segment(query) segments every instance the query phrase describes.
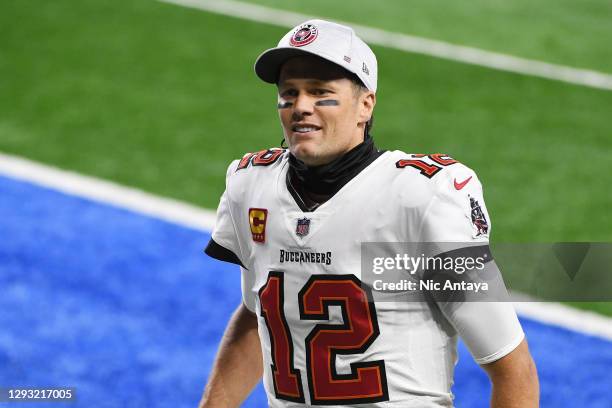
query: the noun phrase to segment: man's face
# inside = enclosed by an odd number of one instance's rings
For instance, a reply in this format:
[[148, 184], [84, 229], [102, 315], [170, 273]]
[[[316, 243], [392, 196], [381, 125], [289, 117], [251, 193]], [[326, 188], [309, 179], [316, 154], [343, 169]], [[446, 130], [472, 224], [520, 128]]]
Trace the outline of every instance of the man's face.
[[366, 122], [371, 117], [375, 102], [375, 96], [373, 92], [358, 89], [350, 79], [346, 78], [346, 72], [335, 64], [314, 56], [300, 56], [288, 60], [281, 68], [278, 86], [278, 103], [280, 120], [283, 128], [285, 139], [292, 154], [310, 166], [315, 166], [328, 163], [362, 142]]

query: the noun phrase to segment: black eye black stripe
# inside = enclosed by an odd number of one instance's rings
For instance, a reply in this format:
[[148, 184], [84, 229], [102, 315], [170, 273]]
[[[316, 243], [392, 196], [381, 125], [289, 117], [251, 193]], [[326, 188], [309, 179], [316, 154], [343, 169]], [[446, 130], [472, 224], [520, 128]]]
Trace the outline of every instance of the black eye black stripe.
[[[316, 107], [317, 106], [339, 106], [340, 104], [338, 100], [329, 99], [327, 100], [323, 100], [315, 102]], [[289, 108], [293, 106], [293, 102], [279, 102], [277, 106], [278, 109], [285, 109]]]
[[337, 106], [340, 104], [338, 100], [328, 99], [324, 100], [318, 101], [314, 104], [317, 106]]

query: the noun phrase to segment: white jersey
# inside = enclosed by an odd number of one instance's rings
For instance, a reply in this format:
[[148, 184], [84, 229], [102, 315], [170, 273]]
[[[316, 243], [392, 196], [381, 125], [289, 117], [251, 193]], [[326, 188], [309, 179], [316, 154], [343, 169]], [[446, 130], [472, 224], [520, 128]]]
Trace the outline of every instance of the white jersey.
[[413, 155], [398, 151], [386, 151], [313, 212], [303, 212], [287, 189], [288, 151], [272, 148], [233, 162], [228, 168], [225, 191], [221, 199], [211, 242], [226, 253], [221, 258], [241, 264], [243, 303], [257, 315], [264, 362], [264, 383], [270, 407], [298, 407], [320, 405], [335, 407], [452, 407], [453, 370], [457, 360], [456, 345], [458, 334], [463, 338], [476, 361], [481, 364], [492, 362], [509, 353], [522, 341], [524, 335], [511, 303], [468, 302], [450, 311], [430, 302], [375, 302], [361, 284], [361, 242], [477, 242], [487, 243], [491, 227], [479, 180], [472, 170], [444, 155]]

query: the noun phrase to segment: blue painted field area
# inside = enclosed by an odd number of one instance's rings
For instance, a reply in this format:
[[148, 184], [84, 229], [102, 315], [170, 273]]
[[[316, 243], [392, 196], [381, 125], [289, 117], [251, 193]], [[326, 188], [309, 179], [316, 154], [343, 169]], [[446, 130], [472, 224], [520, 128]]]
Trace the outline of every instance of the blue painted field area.
[[[78, 399], [77, 404], [41, 403], [36, 407], [196, 407], [227, 318], [240, 300], [238, 271], [232, 266], [211, 260], [201, 251], [209, 239], [209, 234], [0, 176], [0, 386], [76, 386]], [[540, 373], [543, 407], [612, 407], [612, 342], [527, 320], [522, 320]], [[457, 407], [487, 407], [488, 380], [462, 346], [456, 377]], [[250, 407], [266, 406], [262, 387], [244, 405]]]

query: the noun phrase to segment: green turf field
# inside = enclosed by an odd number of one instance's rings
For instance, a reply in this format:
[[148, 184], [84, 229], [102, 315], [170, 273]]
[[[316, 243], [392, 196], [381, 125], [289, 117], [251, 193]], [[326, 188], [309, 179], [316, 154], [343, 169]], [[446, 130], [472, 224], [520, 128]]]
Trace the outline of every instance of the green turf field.
[[[261, 50], [273, 46], [287, 29], [192, 10], [148, 0], [126, 2], [97, 0], [40, 2], [9, 0], [0, 4], [0, 150], [212, 208], [217, 206], [227, 164], [245, 152], [280, 144], [281, 134], [275, 111], [275, 88], [258, 81], [252, 72], [252, 63]], [[493, 239], [497, 241], [612, 241], [611, 131], [612, 93], [375, 47], [381, 69], [374, 136], [380, 147], [415, 152], [446, 152], [475, 169], [483, 182], [489, 210], [493, 217]], [[443, 18], [434, 3], [411, 2], [410, 13], [401, 1], [389, 2], [383, 10], [370, 10], [374, 3], [351, 8], [342, 18], [372, 25], [550, 61], [612, 72], [609, 48], [612, 26], [601, 20], [610, 16], [610, 4], [603, 1], [553, 3], [545, 21], [524, 17], [520, 8], [496, 1], [477, 10], [449, 6]], [[318, 15], [341, 15], [338, 5], [319, 9]], [[599, 305], [601, 310], [612, 312], [612, 308]], [[462, 23], [450, 24], [463, 15]]]
[[377, 2], [360, 0], [351, 2], [351, 7], [342, 1], [312, 0], [305, 2], [289, 2], [285, 0], [246, 0], [250, 2], [286, 10], [337, 19], [392, 31], [446, 41], [455, 44], [467, 45], [504, 53], [560, 64], [612, 72], [612, 55], [610, 48], [612, 33], [610, 26], [612, 19], [612, 2], [605, 0], [482, 0], [460, 1], [434, 0], [388, 0]]

